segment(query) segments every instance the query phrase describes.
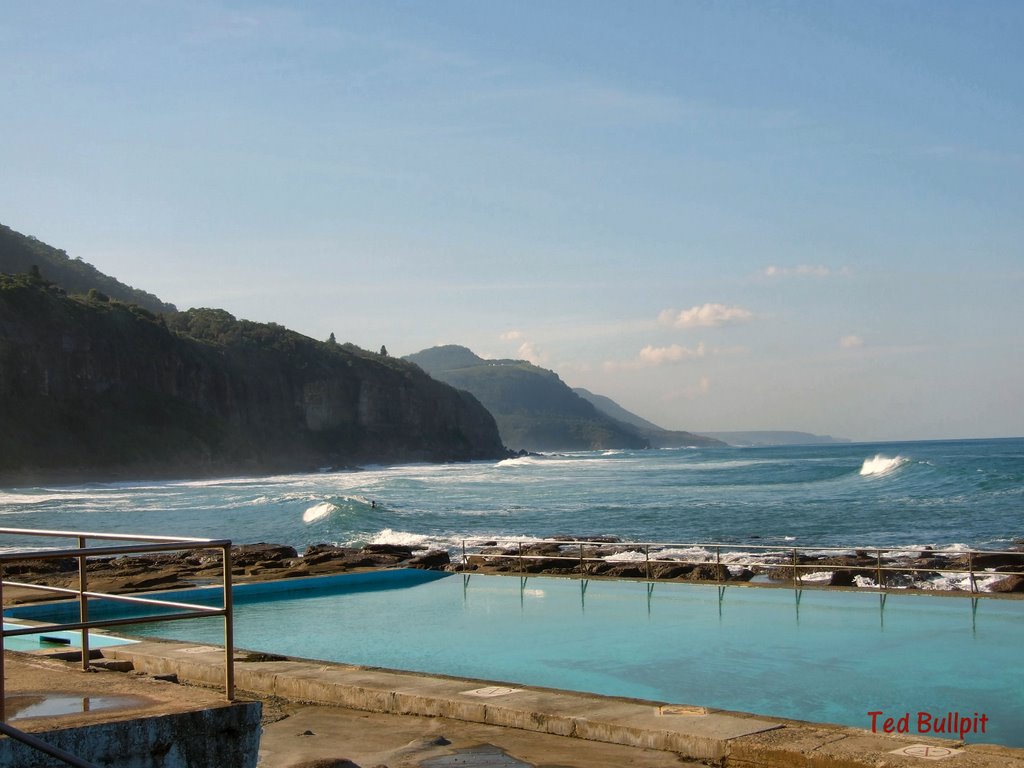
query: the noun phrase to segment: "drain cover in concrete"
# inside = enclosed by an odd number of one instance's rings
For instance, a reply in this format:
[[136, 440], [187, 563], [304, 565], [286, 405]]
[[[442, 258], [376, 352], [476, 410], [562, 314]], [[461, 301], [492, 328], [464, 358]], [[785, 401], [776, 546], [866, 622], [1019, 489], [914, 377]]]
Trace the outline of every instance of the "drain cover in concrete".
[[463, 695], [467, 695], [486, 698], [502, 696], [514, 693], [520, 690], [515, 688], [499, 686], [489, 686], [487, 687], [461, 692]]
[[457, 750], [455, 754], [431, 758], [420, 763], [421, 768], [536, 768], [533, 764], [524, 762], [509, 755], [498, 747], [490, 745], [481, 746]]
[[698, 716], [707, 714], [706, 707], [685, 705], [662, 705], [657, 708], [657, 714], [661, 716]]
[[929, 760], [939, 760], [959, 754], [962, 750], [930, 745], [920, 744], [902, 747], [890, 753], [894, 754], [919, 758]]

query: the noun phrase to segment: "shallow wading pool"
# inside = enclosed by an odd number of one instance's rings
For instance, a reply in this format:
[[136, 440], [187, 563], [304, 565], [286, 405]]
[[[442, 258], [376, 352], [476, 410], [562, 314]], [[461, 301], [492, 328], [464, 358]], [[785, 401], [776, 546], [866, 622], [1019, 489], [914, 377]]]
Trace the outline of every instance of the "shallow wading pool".
[[[872, 711], [880, 730], [885, 718], [908, 716], [911, 734], [928, 721], [933, 735], [937, 723], [973, 720], [965, 740], [1024, 746], [1024, 667], [1019, 651], [1024, 641], [1024, 601], [747, 587], [480, 575], [449, 575], [420, 571], [392, 571], [238, 586], [235, 595], [235, 636], [238, 647], [300, 657], [582, 691], [872, 728]], [[216, 618], [123, 628], [123, 632], [216, 644], [222, 642], [222, 620]], [[31, 606], [8, 613], [53, 619], [54, 606]], [[169, 598], [196, 602], [203, 593], [219, 599], [219, 590], [191, 590]], [[89, 611], [98, 619], [109, 605], [98, 604]]]

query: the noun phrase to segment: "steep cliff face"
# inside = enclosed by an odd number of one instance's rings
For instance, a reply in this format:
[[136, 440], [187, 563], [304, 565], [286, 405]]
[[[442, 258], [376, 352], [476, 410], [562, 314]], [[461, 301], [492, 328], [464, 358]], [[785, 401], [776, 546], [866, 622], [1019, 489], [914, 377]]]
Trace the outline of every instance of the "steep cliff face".
[[629, 426], [611, 419], [570, 389], [555, 373], [520, 360], [485, 360], [464, 347], [448, 345], [422, 351], [404, 358], [419, 365], [433, 376], [478, 398], [494, 416], [503, 439], [511, 448], [540, 451], [557, 450], [589, 450], [611, 448], [648, 448], [648, 441]]
[[238, 321], [220, 310], [198, 310], [160, 317], [138, 307], [97, 299], [72, 298], [37, 278], [0, 276], [0, 478], [153, 474], [163, 476], [296, 470], [361, 462], [439, 461], [496, 458], [505, 454], [493, 418], [474, 398], [429, 378], [418, 367], [351, 347], [318, 342], [277, 326]]

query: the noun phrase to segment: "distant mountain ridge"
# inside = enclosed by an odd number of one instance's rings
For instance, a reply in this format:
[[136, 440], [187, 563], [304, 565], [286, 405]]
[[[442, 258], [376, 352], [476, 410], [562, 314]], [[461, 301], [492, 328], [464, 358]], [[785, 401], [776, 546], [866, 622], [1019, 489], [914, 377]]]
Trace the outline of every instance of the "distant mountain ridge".
[[649, 423], [645, 427], [621, 418], [616, 413], [639, 420], [606, 398], [605, 409], [568, 387], [556, 373], [522, 360], [483, 359], [462, 345], [443, 345], [409, 355], [405, 359], [418, 365], [432, 376], [473, 394], [494, 416], [504, 443], [511, 448], [535, 451], [590, 450], [617, 448], [645, 448], [664, 440], [673, 445], [711, 445], [719, 442], [701, 436], [669, 432]]
[[101, 272], [92, 265], [78, 259], [71, 259], [65, 251], [54, 248], [33, 237], [21, 234], [0, 223], [0, 273], [14, 274], [29, 273], [35, 266], [43, 278], [72, 294], [86, 295], [92, 290], [98, 291], [109, 298], [129, 304], [134, 304], [156, 314], [178, 311], [174, 305], [162, 301], [154, 295], [127, 285]]
[[492, 360], [481, 358], [466, 347], [447, 345], [421, 351], [403, 358], [420, 367], [434, 378], [474, 395], [494, 417], [505, 445], [514, 450], [545, 451], [648, 447], [648, 442], [626, 426], [607, 417], [575, 393], [553, 372], [521, 360]]
[[627, 410], [610, 398], [592, 393], [583, 388], [575, 388], [574, 391], [608, 416], [632, 427], [647, 440], [652, 448], [689, 447], [723, 445], [723, 441], [710, 436], [681, 431], [667, 430]]
[[829, 435], [819, 435], [798, 431], [772, 430], [762, 430], [760, 431], [741, 431], [705, 432], [701, 434], [716, 438], [734, 446], [746, 446], [757, 447], [764, 446], [838, 444], [853, 442], [845, 438], [836, 438]]

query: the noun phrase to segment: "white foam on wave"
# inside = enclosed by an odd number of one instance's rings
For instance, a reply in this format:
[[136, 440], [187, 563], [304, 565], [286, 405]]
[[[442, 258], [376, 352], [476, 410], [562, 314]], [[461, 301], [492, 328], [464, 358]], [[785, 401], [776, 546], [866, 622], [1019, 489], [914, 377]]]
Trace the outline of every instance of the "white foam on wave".
[[385, 528], [372, 537], [368, 542], [372, 544], [385, 544], [416, 547], [425, 545], [430, 540], [428, 536], [404, 531], [397, 531], [389, 528]]
[[303, 522], [308, 524], [325, 518], [338, 509], [337, 506], [329, 502], [322, 502], [307, 509], [303, 514]]
[[878, 476], [885, 475], [897, 469], [908, 461], [905, 457], [898, 456], [890, 458], [877, 454], [873, 458], [864, 460], [859, 473], [862, 476]]
[[500, 461], [495, 465], [498, 467], [511, 467], [535, 465], [540, 463], [540, 458], [529, 456], [523, 456], [525, 457], [520, 457], [505, 459]]

